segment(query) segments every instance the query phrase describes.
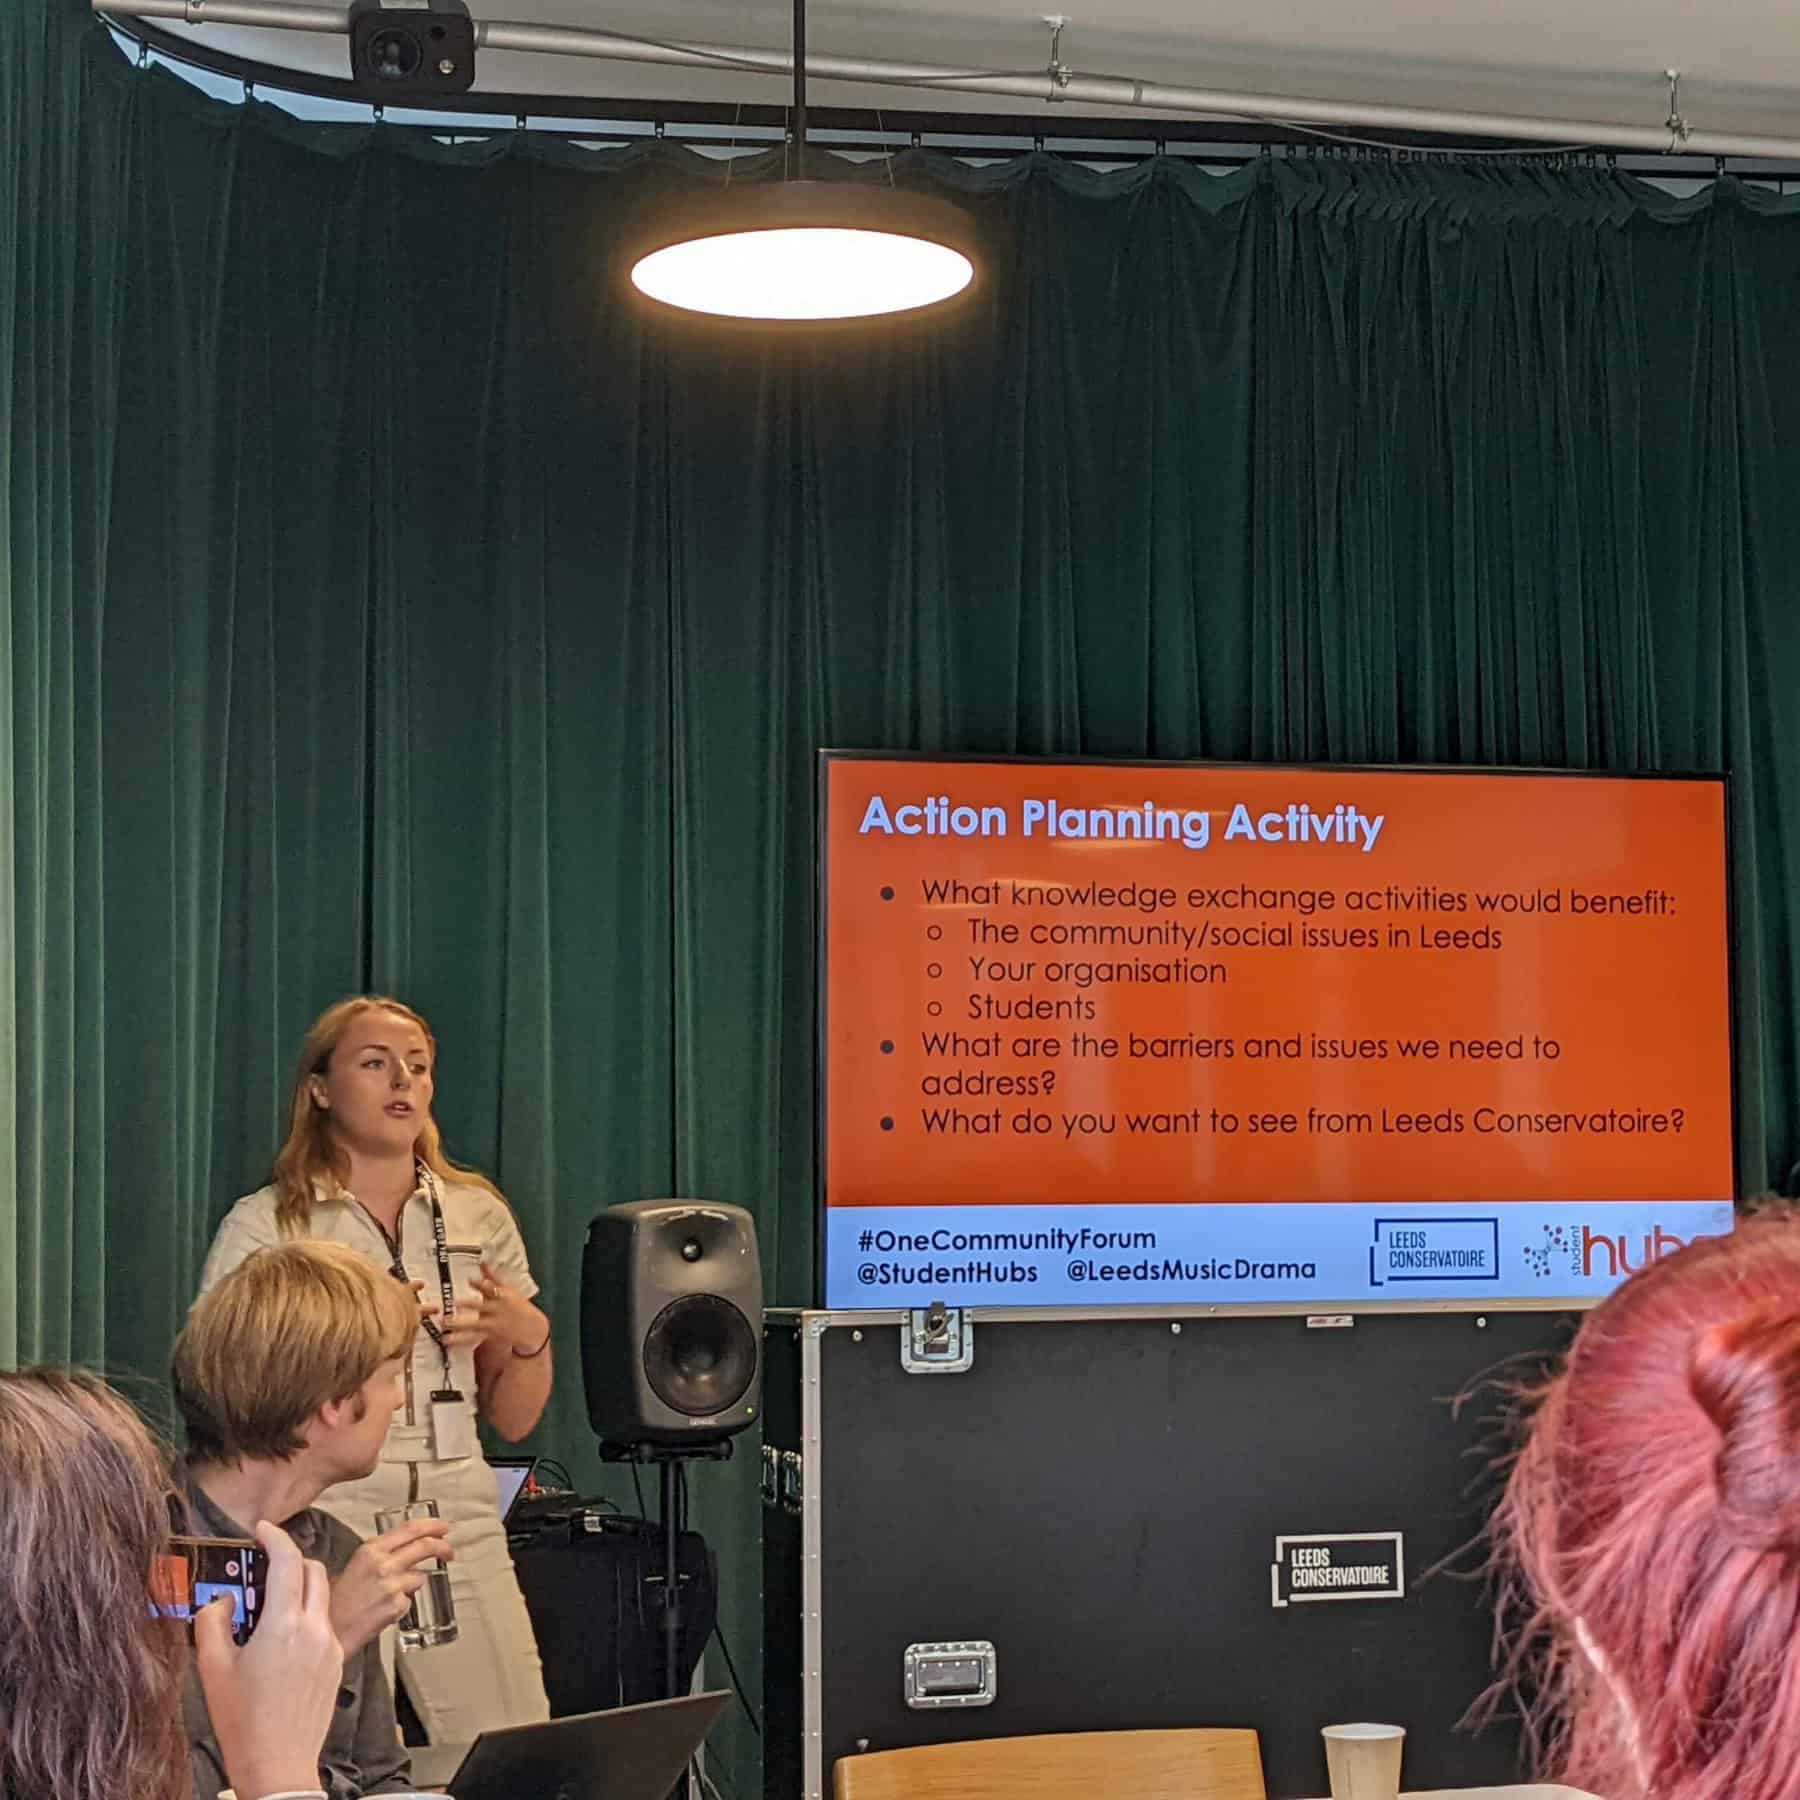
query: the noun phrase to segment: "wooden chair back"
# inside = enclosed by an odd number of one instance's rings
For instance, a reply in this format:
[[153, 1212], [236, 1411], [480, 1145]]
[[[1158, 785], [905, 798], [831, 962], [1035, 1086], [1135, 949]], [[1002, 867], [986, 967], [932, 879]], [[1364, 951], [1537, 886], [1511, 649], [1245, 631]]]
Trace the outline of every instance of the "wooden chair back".
[[1257, 1734], [1250, 1729], [1189, 1729], [1104, 1731], [964, 1741], [847, 1756], [834, 1765], [834, 1800], [1266, 1800]]

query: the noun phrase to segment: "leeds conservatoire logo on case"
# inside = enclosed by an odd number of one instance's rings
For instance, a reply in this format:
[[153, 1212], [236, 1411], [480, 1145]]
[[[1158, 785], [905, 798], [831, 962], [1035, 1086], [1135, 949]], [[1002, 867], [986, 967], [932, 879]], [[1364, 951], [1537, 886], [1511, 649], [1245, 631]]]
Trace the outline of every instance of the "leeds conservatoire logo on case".
[[1401, 1531], [1338, 1534], [1287, 1534], [1274, 1539], [1274, 1560], [1270, 1570], [1272, 1607], [1279, 1609], [1302, 1603], [1350, 1600], [1399, 1599], [1405, 1596], [1404, 1544]]

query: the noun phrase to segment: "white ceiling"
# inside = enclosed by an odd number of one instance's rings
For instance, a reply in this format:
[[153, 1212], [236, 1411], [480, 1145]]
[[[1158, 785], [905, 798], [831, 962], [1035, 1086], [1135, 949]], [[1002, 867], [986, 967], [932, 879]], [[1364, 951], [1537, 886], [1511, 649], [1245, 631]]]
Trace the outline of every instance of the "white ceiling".
[[[1089, 13], [1073, 12], [1062, 43], [1062, 60], [1075, 71], [1242, 92], [1660, 126], [1668, 110], [1664, 68], [1682, 69], [1681, 110], [1694, 129], [1800, 137], [1800, 12], [1771, 0], [1735, 0], [1715, 9], [1675, 0], [1489, 0], [1382, 0], [1358, 8], [1337, 0], [1217, 0], [1203, 12], [1178, 0], [1108, 0]], [[1044, 68], [1049, 34], [1030, 0], [892, 0], [878, 7], [811, 0], [808, 9], [809, 52], [1019, 72]], [[469, 0], [476, 19], [574, 24], [633, 35], [786, 49], [791, 15], [785, 0], [618, 0]], [[487, 51], [480, 58], [478, 87], [492, 91], [781, 104], [787, 85], [780, 77]], [[816, 105], [1034, 114], [1054, 136], [1059, 106], [813, 80], [808, 95]], [[343, 39], [306, 33], [256, 31], [208, 25], [186, 30], [210, 46], [265, 61], [337, 75], [348, 72]]]

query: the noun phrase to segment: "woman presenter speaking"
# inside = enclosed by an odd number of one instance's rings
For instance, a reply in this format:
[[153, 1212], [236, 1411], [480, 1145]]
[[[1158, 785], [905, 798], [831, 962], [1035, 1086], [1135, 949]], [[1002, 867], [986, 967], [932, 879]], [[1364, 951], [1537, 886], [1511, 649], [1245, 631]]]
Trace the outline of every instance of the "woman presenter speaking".
[[510, 1442], [525, 1437], [540, 1419], [553, 1382], [549, 1320], [530, 1298], [537, 1291], [513, 1213], [491, 1180], [446, 1158], [431, 1110], [436, 1042], [423, 1017], [393, 1000], [358, 996], [328, 1008], [306, 1035], [294, 1088], [290, 1128], [269, 1185], [238, 1201], [221, 1224], [202, 1273], [202, 1292], [260, 1247], [295, 1238], [329, 1239], [352, 1247], [419, 1291], [424, 1322], [406, 1370], [406, 1391], [373, 1476], [325, 1490], [317, 1503], [367, 1539], [375, 1538], [377, 1511], [432, 1500], [450, 1524], [455, 1557], [449, 1564], [457, 1631], [453, 1641], [399, 1652], [398, 1674], [433, 1742], [468, 1741], [484, 1730], [544, 1720], [549, 1715], [538, 1651], [499, 1515], [495, 1480], [476, 1435], [477, 1414]]

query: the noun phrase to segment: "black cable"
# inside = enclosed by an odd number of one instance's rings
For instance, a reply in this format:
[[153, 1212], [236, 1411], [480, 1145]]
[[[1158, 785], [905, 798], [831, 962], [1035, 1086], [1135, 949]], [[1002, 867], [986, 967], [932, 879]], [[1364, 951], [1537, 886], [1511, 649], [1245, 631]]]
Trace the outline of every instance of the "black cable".
[[760, 1739], [763, 1735], [760, 1722], [748, 1699], [723, 1632], [722, 1625], [715, 1615], [714, 1634], [722, 1651], [736, 1692], [756, 1736]]
[[798, 181], [806, 179], [805, 157], [807, 130], [807, 103], [805, 69], [806, 43], [806, 23], [805, 0], [793, 0], [793, 17], [791, 54], [793, 83], [793, 142], [791, 162], [792, 179]]
[[638, 1513], [641, 1520], [647, 1518], [638, 1463], [634, 1462], [630, 1464]]

